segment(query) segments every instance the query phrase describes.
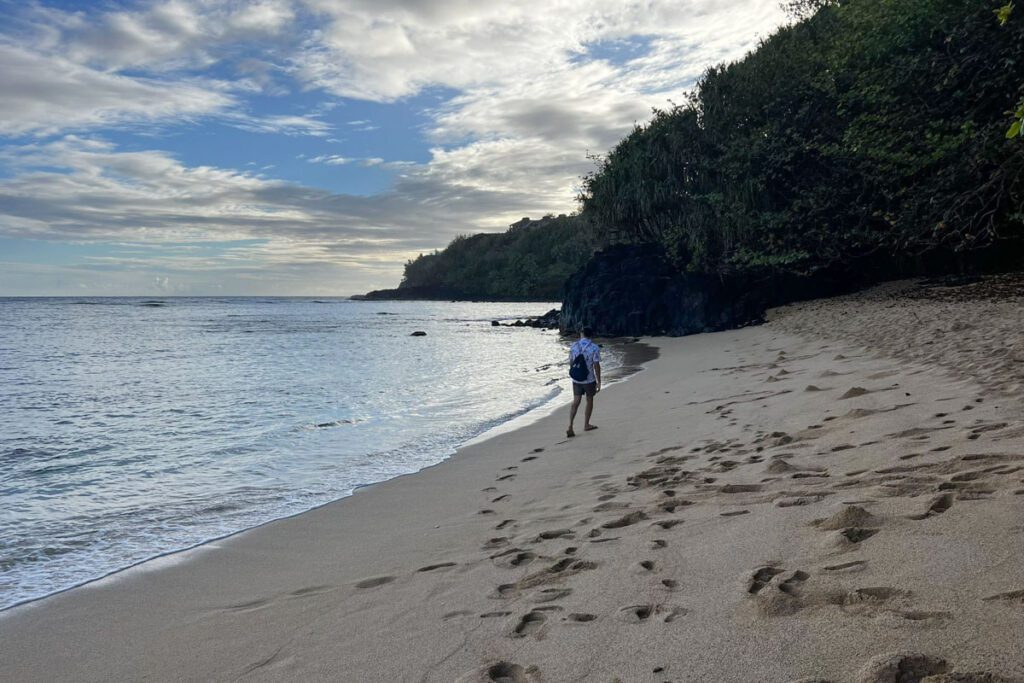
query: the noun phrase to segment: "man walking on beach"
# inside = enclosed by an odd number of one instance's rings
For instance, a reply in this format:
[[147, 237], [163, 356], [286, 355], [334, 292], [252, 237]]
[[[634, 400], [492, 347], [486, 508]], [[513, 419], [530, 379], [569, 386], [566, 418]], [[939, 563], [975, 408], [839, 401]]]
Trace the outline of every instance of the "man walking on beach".
[[[586, 395], [585, 421], [584, 426], [585, 431], [596, 430], [597, 426], [591, 424], [594, 396], [601, 388], [600, 347], [590, 339], [594, 333], [590, 327], [583, 327], [580, 339], [571, 346], [569, 354], [570, 368], [570, 375], [573, 385], [573, 400], [571, 410], [569, 427], [567, 431], [567, 437], [575, 437], [573, 425], [581, 400]], [[583, 372], [584, 367], [586, 371], [585, 376]]]

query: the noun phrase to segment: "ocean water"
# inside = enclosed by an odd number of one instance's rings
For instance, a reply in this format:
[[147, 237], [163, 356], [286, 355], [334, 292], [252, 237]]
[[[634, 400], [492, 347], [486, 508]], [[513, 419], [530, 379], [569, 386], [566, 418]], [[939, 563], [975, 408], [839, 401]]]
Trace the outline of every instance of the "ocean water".
[[[491, 326], [491, 319], [506, 321], [546, 312], [551, 304], [375, 302], [278, 298], [56, 299], [0, 299], [0, 608], [61, 590], [150, 558], [302, 511], [349, 494], [357, 487], [421, 469], [448, 457], [458, 445], [557, 397], [567, 387], [566, 342], [556, 332]], [[610, 369], [619, 362], [610, 347], [602, 360]], [[410, 337], [413, 330], [427, 331], [426, 337]]]

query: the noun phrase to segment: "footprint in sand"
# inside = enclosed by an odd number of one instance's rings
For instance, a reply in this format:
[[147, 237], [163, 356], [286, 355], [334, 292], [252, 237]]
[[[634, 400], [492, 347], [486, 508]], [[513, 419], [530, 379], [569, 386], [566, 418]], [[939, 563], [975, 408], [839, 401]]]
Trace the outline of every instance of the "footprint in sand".
[[534, 601], [539, 603], [550, 602], [568, 597], [572, 592], [572, 588], [551, 588], [540, 590], [533, 598]]
[[537, 456], [527, 456], [520, 461], [523, 462], [527, 462], [535, 460], [537, 460]]
[[366, 579], [355, 583], [355, 588], [364, 589], [376, 587], [389, 583], [395, 580], [395, 577], [391, 576], [383, 576]]
[[797, 588], [811, 576], [806, 572], [800, 570], [796, 570], [787, 578], [778, 583], [778, 589], [783, 592], [791, 595], [795, 595], [799, 592]]
[[1024, 590], [1016, 590], [993, 595], [983, 598], [984, 601], [989, 602], [1007, 602], [1016, 604], [1020, 606], [1024, 607]]
[[[876, 656], [870, 660], [860, 669], [855, 680], [859, 683], [894, 683], [898, 681], [916, 682], [928, 677], [941, 675], [949, 672], [950, 667], [944, 659], [917, 653], [890, 653]], [[972, 680], [956, 678], [951, 680]]]
[[838, 533], [851, 544], [858, 544], [878, 533], [879, 529], [873, 529], [856, 527], [852, 527], [841, 531]]
[[537, 559], [537, 555], [535, 553], [518, 548], [513, 548], [489, 557], [498, 565], [510, 568], [525, 566]]
[[719, 487], [719, 492], [722, 493], [729, 494], [755, 492], [760, 492], [763, 488], [763, 486], [759, 484], [728, 484]]
[[908, 516], [913, 520], [923, 520], [943, 513], [949, 509], [954, 504], [954, 495], [947, 493], [939, 496], [934, 499], [923, 513]]
[[537, 633], [543, 626], [547, 619], [546, 615], [542, 611], [534, 610], [523, 616], [513, 630], [512, 637], [521, 638]]
[[495, 683], [527, 683], [528, 681], [526, 669], [519, 665], [505, 661], [501, 661], [488, 667], [485, 671], [486, 680]]
[[636, 605], [625, 607], [620, 610], [620, 617], [629, 623], [642, 623], [647, 621], [654, 613], [654, 605], [650, 604]]
[[646, 514], [641, 511], [634, 511], [614, 520], [607, 522], [601, 526], [606, 529], [615, 529], [633, 525], [648, 518]]
[[506, 519], [502, 521], [493, 528], [496, 530], [500, 530], [505, 528], [510, 525], [515, 523], [515, 520]]
[[655, 562], [651, 560], [644, 560], [639, 562], [641, 568], [647, 571], [654, 571], [656, 567]]
[[941, 683], [1011, 683], [1014, 679], [1007, 678], [990, 671], [964, 671], [952, 670], [951, 666], [945, 659], [919, 653], [900, 652], [879, 655], [868, 661], [857, 674], [854, 683], [889, 683], [900, 682], [915, 683], [922, 681]]
[[784, 570], [773, 566], [764, 566], [755, 570], [748, 583], [748, 587], [747, 592], [751, 594], [756, 594], [766, 587], [771, 580], [776, 576], [784, 572]]
[[502, 481], [514, 479], [517, 476], [514, 474], [509, 474], [503, 476], [497, 477], [496, 481]]
[[666, 613], [663, 619], [663, 623], [671, 623], [680, 617], [684, 616], [689, 612], [685, 609], [680, 607], [672, 607], [665, 609]]
[[514, 554], [508, 562], [510, 566], [515, 567], [524, 566], [534, 561], [537, 557], [537, 555], [531, 552], [525, 551], [527, 552], [521, 552]]
[[823, 567], [825, 571], [836, 572], [853, 572], [862, 570], [867, 564], [867, 562], [863, 560], [857, 560]]
[[419, 568], [416, 572], [428, 572], [444, 568], [452, 567], [458, 564], [454, 562], [444, 562], [446, 563], [441, 563], [429, 565]]
[[780, 508], [797, 507], [801, 507], [818, 503], [824, 499], [824, 494], [816, 494], [809, 496], [787, 497], [779, 499], [775, 502], [775, 506]]
[[494, 550], [503, 546], [507, 546], [509, 543], [509, 538], [506, 536], [499, 536], [492, 539], [487, 539], [484, 543], [482, 547], [483, 550]]
[[471, 616], [472, 612], [465, 610], [458, 610], [446, 613], [442, 617], [443, 620], [449, 620], [455, 618], [466, 616]]
[[[498, 587], [498, 594], [502, 597], [514, 595], [517, 591], [529, 589], [549, 583], [561, 581], [568, 577], [573, 576], [584, 571], [596, 569], [598, 565], [594, 562], [569, 557], [563, 559], [548, 567], [526, 575], [514, 584], [504, 584]], [[547, 608], [537, 608], [542, 610]]]
[[288, 594], [288, 598], [298, 598], [309, 597], [318, 595], [335, 590], [335, 587], [327, 585], [320, 585], [301, 588], [293, 591]]
[[806, 572], [797, 570], [788, 574], [781, 568], [769, 565], [758, 568], [748, 580], [747, 593], [755, 598], [758, 611], [767, 616], [784, 616], [793, 614], [804, 607], [804, 601], [801, 597], [803, 583], [811, 576]]
[[647, 622], [654, 616], [660, 614], [664, 614], [663, 622], [670, 623], [688, 612], [682, 607], [648, 604], [641, 605], [635, 605], [622, 608], [619, 612], [620, 619], [628, 623], [639, 624]]
[[673, 513], [680, 507], [693, 504], [689, 501], [672, 499], [672, 500], [659, 503], [657, 507], [667, 513]]
[[566, 616], [566, 620], [574, 622], [584, 623], [596, 620], [596, 615], [588, 613], [572, 613]]
[[519, 592], [517, 583], [507, 583], [505, 584], [501, 584], [496, 587], [493, 597], [502, 598], [502, 599], [514, 597]]
[[853, 527], [865, 527], [877, 524], [879, 520], [864, 508], [856, 505], [845, 505], [828, 518], [815, 520], [811, 524], [821, 529], [830, 531], [843, 530]]
[[573, 532], [569, 529], [560, 529], [550, 530], [541, 532], [536, 539], [538, 542], [544, 540], [549, 540], [572, 536]]

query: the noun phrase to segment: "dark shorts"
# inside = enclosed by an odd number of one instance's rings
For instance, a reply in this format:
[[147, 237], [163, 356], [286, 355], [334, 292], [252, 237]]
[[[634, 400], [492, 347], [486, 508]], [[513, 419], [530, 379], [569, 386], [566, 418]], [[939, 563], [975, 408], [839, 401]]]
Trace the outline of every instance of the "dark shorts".
[[596, 392], [596, 380], [595, 382], [585, 383], [579, 383], [573, 382], [573, 396], [583, 396], [584, 394], [589, 397], [595, 396]]

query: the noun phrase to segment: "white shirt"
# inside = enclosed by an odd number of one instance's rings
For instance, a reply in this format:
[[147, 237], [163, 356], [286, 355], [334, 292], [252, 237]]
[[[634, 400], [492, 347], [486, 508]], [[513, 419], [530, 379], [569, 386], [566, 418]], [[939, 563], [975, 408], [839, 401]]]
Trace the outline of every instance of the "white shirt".
[[588, 338], [583, 338], [574, 343], [570, 348], [569, 355], [569, 359], [570, 365], [576, 357], [582, 353], [585, 358], [588, 370], [588, 376], [586, 380], [582, 382], [572, 381], [579, 384], [587, 384], [595, 382], [596, 378], [593, 367], [595, 363], [600, 363], [600, 347]]

